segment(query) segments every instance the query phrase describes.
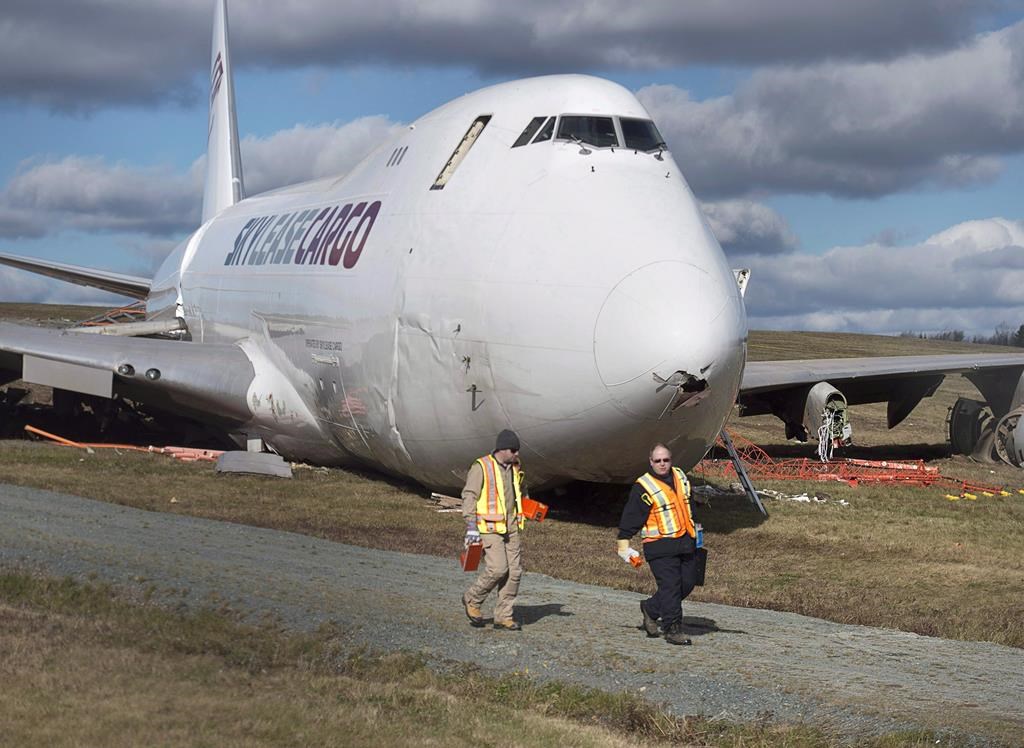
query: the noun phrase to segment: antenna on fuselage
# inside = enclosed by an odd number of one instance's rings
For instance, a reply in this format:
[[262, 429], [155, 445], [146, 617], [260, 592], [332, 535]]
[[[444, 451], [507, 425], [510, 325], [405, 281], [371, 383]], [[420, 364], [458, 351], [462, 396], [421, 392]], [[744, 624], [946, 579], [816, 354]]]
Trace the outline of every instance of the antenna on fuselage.
[[210, 74], [209, 115], [206, 174], [203, 199], [202, 219], [204, 223], [226, 208], [242, 200], [245, 195], [239, 146], [232, 73], [228, 44], [227, 0], [216, 0], [214, 14]]

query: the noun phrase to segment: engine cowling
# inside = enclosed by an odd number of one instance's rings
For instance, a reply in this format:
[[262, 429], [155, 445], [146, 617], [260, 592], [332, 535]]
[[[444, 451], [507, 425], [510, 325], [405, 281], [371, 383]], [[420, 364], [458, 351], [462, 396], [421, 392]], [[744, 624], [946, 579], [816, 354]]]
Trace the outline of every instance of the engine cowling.
[[849, 421], [847, 400], [840, 390], [827, 382], [819, 382], [809, 390], [804, 404], [803, 425], [808, 433], [816, 436], [820, 444], [827, 444], [832, 447], [849, 446], [852, 442], [852, 426]]
[[847, 401], [841, 390], [824, 381], [806, 388], [788, 391], [781, 397], [777, 396], [769, 401], [770, 411], [784, 422], [786, 429], [786, 438], [807, 442], [811, 437], [821, 442], [822, 436], [831, 446], [844, 446], [852, 443], [852, 428], [849, 422]]

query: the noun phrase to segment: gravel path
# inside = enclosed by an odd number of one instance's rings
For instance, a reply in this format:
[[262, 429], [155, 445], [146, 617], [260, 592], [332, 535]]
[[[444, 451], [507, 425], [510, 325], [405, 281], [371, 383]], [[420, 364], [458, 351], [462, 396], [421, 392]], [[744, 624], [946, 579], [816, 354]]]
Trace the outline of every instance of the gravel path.
[[469, 581], [453, 560], [365, 549], [288, 533], [182, 516], [149, 512], [45, 491], [0, 485], [0, 566], [27, 566], [53, 575], [100, 578], [130, 590], [156, 589], [165, 601], [193, 606], [226, 605], [257, 618], [268, 614], [297, 629], [311, 629], [326, 621], [336, 621], [352, 642], [378, 649], [405, 649], [443, 660], [472, 661], [492, 669], [526, 671], [538, 677], [574, 681], [607, 690], [640, 693], [680, 714], [700, 714], [742, 720], [758, 718], [818, 724], [849, 738], [896, 729], [928, 728], [986, 745], [993, 741], [1024, 745], [1024, 650], [984, 643], [950, 641], [889, 630], [843, 625], [792, 614], [690, 602], [683, 607], [695, 646], [677, 648], [639, 633], [639, 594], [561, 581], [527, 572], [516, 610], [525, 630], [515, 633], [470, 628], [460, 606], [460, 594]]

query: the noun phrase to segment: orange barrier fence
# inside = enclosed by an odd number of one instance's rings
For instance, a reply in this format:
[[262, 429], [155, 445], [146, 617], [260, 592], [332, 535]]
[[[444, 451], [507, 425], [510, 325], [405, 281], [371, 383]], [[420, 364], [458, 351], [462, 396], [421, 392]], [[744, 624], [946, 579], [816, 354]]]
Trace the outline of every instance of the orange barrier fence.
[[[841, 459], [824, 462], [808, 458], [774, 459], [758, 446], [734, 434], [733, 441], [750, 479], [771, 480], [838, 481], [854, 486], [864, 483], [893, 483], [915, 486], [940, 486], [966, 493], [1004, 494], [1003, 487], [962, 480], [940, 474], [940, 469], [925, 464], [923, 460], [883, 461], [856, 459]], [[697, 465], [695, 473], [727, 480], [738, 478], [735, 467], [729, 458], [719, 459], [706, 458]], [[725, 451], [725, 445], [719, 440], [717, 446]]]

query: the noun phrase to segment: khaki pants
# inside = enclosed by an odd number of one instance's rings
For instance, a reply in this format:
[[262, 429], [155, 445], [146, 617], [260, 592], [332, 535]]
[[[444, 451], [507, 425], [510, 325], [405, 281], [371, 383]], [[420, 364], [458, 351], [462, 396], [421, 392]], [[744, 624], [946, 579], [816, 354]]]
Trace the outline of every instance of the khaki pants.
[[466, 601], [480, 608], [489, 593], [496, 587], [499, 589], [494, 611], [494, 621], [507, 621], [512, 619], [514, 601], [517, 595], [522, 575], [520, 533], [516, 531], [506, 535], [491, 533], [482, 534], [484, 568], [465, 595]]

